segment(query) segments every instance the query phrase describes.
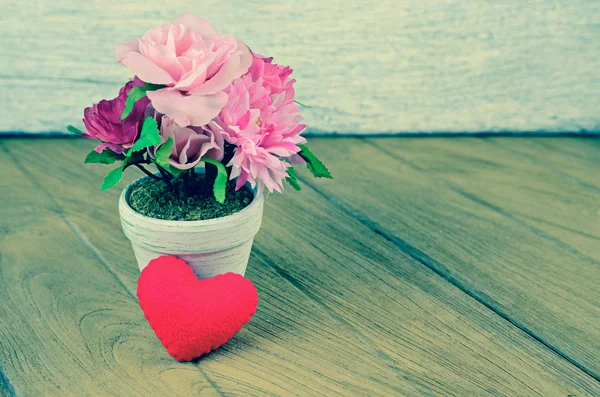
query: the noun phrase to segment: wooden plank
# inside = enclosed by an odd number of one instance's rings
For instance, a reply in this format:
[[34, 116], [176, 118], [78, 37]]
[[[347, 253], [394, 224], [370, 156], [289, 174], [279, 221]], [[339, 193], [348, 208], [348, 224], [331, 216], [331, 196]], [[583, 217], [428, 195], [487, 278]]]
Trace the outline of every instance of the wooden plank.
[[[539, 146], [546, 148], [545, 153], [552, 153], [553, 156], [545, 159], [544, 163], [555, 165], [553, 157], [557, 156], [561, 158], [560, 163], [570, 158], [576, 158], [578, 163], [600, 164], [600, 159], [598, 155], [598, 151], [600, 146], [600, 138], [596, 137], [581, 137], [577, 139], [562, 137], [545, 137], [542, 139], [536, 139], [528, 142], [528, 146], [531, 145], [538, 148], [538, 151], [534, 150], [533, 153], [537, 153], [540, 149]], [[501, 147], [506, 147], [516, 151], [519, 147], [519, 139], [507, 139], [497, 140], [492, 138], [486, 139], [489, 141], [495, 143]]]
[[[592, 266], [600, 264], [600, 192], [577, 181], [574, 176], [598, 174], [595, 170], [600, 164], [594, 157], [600, 158], [600, 145], [588, 151], [590, 161], [583, 158], [580, 150], [574, 151], [581, 143], [578, 139], [537, 138], [533, 139], [505, 139], [483, 140], [475, 139], [437, 140], [409, 140], [401, 142], [374, 142], [380, 148], [409, 162], [430, 178], [434, 178], [467, 197], [475, 198], [481, 203], [528, 227], [535, 233], [569, 251]], [[519, 152], [535, 152], [539, 150], [538, 158], [534, 161], [526, 161]], [[548, 150], [551, 142], [561, 143], [559, 148]], [[589, 141], [582, 146], [590, 147]], [[566, 167], [568, 158], [570, 167]]]
[[[427, 173], [415, 170], [409, 163], [400, 161], [373, 146], [357, 146], [350, 140], [336, 140], [334, 146], [329, 140], [319, 140], [313, 145], [316, 152], [330, 164], [334, 174], [345, 183], [314, 182], [317, 189], [330, 197], [333, 202], [362, 218], [367, 219], [365, 223], [394, 242], [398, 246], [478, 300], [487, 305], [566, 359], [571, 361], [596, 379], [600, 379], [600, 366], [598, 360], [600, 345], [600, 296], [596, 281], [600, 276], [600, 267], [583, 260], [569, 250], [565, 250], [489, 207], [456, 192], [428, 177]], [[411, 140], [399, 140], [397, 145], [411, 152]], [[379, 144], [383, 147], [391, 146], [394, 141], [382, 139]], [[461, 162], [461, 157], [454, 156], [451, 161]], [[423, 161], [428, 157], [427, 152], [423, 150]], [[420, 153], [417, 147], [415, 155]]]
[[[348, 333], [363, 341], [396, 371], [396, 394], [470, 395], [477, 394], [526, 395], [599, 394], [600, 385], [567, 362], [561, 359], [409, 257], [392, 244], [371, 231], [354, 218], [329, 205], [325, 199], [308, 188], [303, 193], [269, 197], [263, 227], [257, 238], [248, 273], [258, 286], [263, 302], [278, 298], [262, 313], [268, 320], [255, 319], [241, 332], [250, 340], [243, 348], [214, 353], [200, 362], [223, 391], [221, 380], [244, 378], [251, 386], [257, 374], [277, 366], [281, 377], [296, 379], [298, 369], [283, 365], [273, 356], [288, 360], [289, 352], [272, 353], [280, 338], [282, 345], [296, 350], [300, 338], [306, 338], [306, 348], [315, 342], [314, 351], [322, 349], [301, 317], [291, 330], [267, 337], [254, 327], [270, 330], [289, 309], [291, 320], [298, 309], [285, 307], [296, 302], [301, 307], [308, 304], [329, 313], [336, 322], [314, 332], [320, 334], [328, 329], [342, 336]], [[77, 163], [91, 147], [88, 142], [69, 141], [68, 147], [63, 141], [9, 141], [11, 151], [29, 157], [35, 153], [42, 160], [52, 152], [57, 172], [51, 173], [26, 162], [21, 163], [56, 200], [67, 216], [81, 229], [126, 285], [133, 285], [137, 273], [121, 270], [134, 264], [127, 244], [119, 241], [116, 197], [118, 192], [104, 193], [94, 192], [105, 169], [79, 167]], [[323, 356], [309, 359], [309, 365], [320, 367]], [[345, 361], [351, 369], [365, 358]], [[290, 284], [279, 287], [276, 281], [285, 278]], [[372, 378], [380, 382], [387, 380], [379, 373]], [[85, 204], [94, 196], [95, 209]], [[265, 355], [257, 359], [257, 344]], [[263, 390], [259, 384], [246, 390]], [[98, 219], [103, 219], [104, 227], [98, 228]], [[265, 289], [273, 292], [265, 297]]]
[[109, 6], [100, 1], [77, 2], [70, 0], [3, 2], [0, 28], [2, 65], [0, 107], [3, 111], [0, 131], [64, 131], [65, 126], [81, 119], [83, 106], [104, 97], [114, 97], [128, 74], [114, 59], [114, 45], [140, 36], [148, 29], [173, 20], [183, 10], [207, 17], [220, 32], [236, 35], [247, 42], [257, 53], [265, 54], [293, 67], [299, 100], [312, 106], [304, 110], [308, 123], [315, 132], [363, 133], [499, 131], [563, 131], [598, 130], [600, 126], [598, 84], [600, 80], [598, 49], [600, 2], [585, 0], [567, 0], [472, 2], [457, 0], [425, 3], [419, 0], [355, 0], [351, 2], [305, 0], [301, 2], [249, 1], [242, 8], [238, 2], [173, 0], [167, 8], [162, 0], [149, 0]]
[[[547, 263], [538, 261], [541, 272], [559, 279], [572, 272], [579, 273], [579, 277], [593, 280], [597, 277], [600, 266], [600, 190], [582, 181], [594, 182], [600, 159], [600, 147], [591, 139], [562, 138], [506, 139], [495, 138], [482, 140], [469, 139], [443, 140], [374, 141], [376, 145], [410, 163], [428, 177], [435, 179], [461, 194], [520, 224], [570, 256], [560, 256], [564, 261], [556, 261], [556, 269], [549, 267]], [[574, 297], [566, 294], [573, 293], [591, 304], [565, 308], [561, 314], [569, 326], [579, 328], [579, 332], [565, 332], [566, 336], [579, 346], [578, 351], [571, 356], [577, 361], [582, 352], [588, 354], [593, 370], [597, 373], [598, 363], [597, 356], [600, 343], [600, 318], [598, 311], [600, 304], [600, 291], [594, 281], [584, 284], [578, 283], [572, 285], [564, 284], [565, 290], [549, 289], [543, 293], [552, 297], [547, 305], [562, 306], [562, 301], [573, 302]], [[555, 255], [556, 248], [543, 257]]]
[[545, 139], [528, 141], [524, 144], [518, 139], [490, 139], [489, 141], [508, 152], [521, 155], [522, 160], [533, 163], [565, 178], [565, 182], [575, 182], [598, 193], [600, 192], [600, 178], [597, 173], [600, 166], [600, 142], [598, 138], [575, 139], [563, 138]]
[[[3, 273], [2, 292], [1, 321], [6, 321], [0, 329], [4, 368], [18, 395], [47, 395], [58, 389], [77, 395], [98, 391], [115, 394], [188, 395], [202, 391], [218, 394], [255, 395], [299, 394], [304, 395], [391, 395], [396, 393], [397, 373], [351, 333], [342, 329], [320, 308], [293, 289], [269, 267], [263, 267], [253, 277], [261, 291], [261, 303], [258, 312], [250, 324], [223, 348], [197, 363], [179, 364], [168, 356], [145, 321], [133, 295], [139, 273], [130, 247], [120, 232], [118, 215], [107, 203], [116, 198], [117, 190], [98, 200], [97, 185], [83, 193], [74, 186], [74, 175], [68, 169], [81, 164], [53, 161], [55, 168], [49, 173], [37, 163], [27, 165], [18, 160], [21, 154], [9, 143], [10, 157], [3, 153], [1, 159], [4, 171], [12, 176], [2, 181], [8, 194], [2, 207], [4, 234], [2, 247]], [[93, 222], [83, 223], [71, 213], [67, 214], [44, 195], [45, 189], [67, 192], [61, 200], [78, 203], [77, 211]], [[101, 250], [95, 248], [95, 240], [86, 238], [92, 230], [105, 231], [112, 236]], [[43, 140], [40, 145], [53, 148], [51, 156], [57, 156], [61, 149], [70, 150], [69, 145], [57, 146]], [[133, 269], [124, 273], [113, 264]], [[9, 214], [20, 214], [12, 219], [14, 224], [6, 220]], [[39, 319], [29, 316], [32, 311], [41, 315]], [[27, 175], [22, 174], [16, 166], [23, 166]], [[109, 368], [99, 367], [106, 359]], [[36, 190], [31, 181], [42, 184]], [[35, 169], [43, 174], [28, 174]]]
[[1, 386], [8, 395], [42, 396], [63, 394], [84, 395], [93, 392], [103, 395], [166, 395], [200, 393], [207, 396], [220, 394], [200, 371], [191, 371], [184, 365], [155, 354], [161, 345], [148, 327], [133, 297], [122, 287], [76, 235], [76, 230], [63, 220], [48, 203], [48, 198], [38, 190], [7, 154], [4, 146], [0, 146], [0, 161], [3, 173], [0, 183], [0, 217], [1, 221], [0, 238], [0, 356]]

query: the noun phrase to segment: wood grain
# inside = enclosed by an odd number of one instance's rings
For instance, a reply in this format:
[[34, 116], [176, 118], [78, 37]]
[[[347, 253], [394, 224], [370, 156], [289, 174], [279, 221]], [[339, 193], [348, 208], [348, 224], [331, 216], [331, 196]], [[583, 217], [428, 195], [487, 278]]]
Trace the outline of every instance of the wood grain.
[[[400, 157], [431, 177], [437, 179], [459, 193], [472, 198], [511, 219], [565, 250], [570, 251], [582, 261], [600, 266], [600, 189], [581, 182], [581, 178], [593, 180], [600, 162], [592, 157], [593, 150], [600, 159], [600, 145], [593, 149], [592, 140], [583, 145], [590, 148], [590, 160], [581, 158], [579, 149], [576, 153], [565, 152], [578, 146], [580, 141], [571, 139], [559, 141], [555, 139], [509, 139], [470, 139], [417, 141], [409, 140], [401, 142], [375, 142], [378, 147]], [[525, 153], [536, 154], [535, 158], [528, 158], [519, 154]], [[552, 142], [560, 145], [560, 149], [550, 146]]]
[[[37, 212], [28, 213], [27, 208], [41, 209], [55, 216], [42, 228], [36, 224], [26, 225], [34, 236], [45, 236], [52, 243], [8, 230], [2, 245], [3, 263], [10, 263], [11, 279], [3, 279], [3, 284], [11, 281], [14, 292], [1, 300], [12, 304], [5, 308], [12, 316], [0, 318], [8, 323], [1, 327], [6, 377], [10, 379], [18, 395], [50, 395], [56, 386], [72, 395], [103, 393], [104, 383], [112, 385], [106, 394], [187, 395], [202, 392], [227, 395], [274, 395], [287, 394], [310, 395], [393, 395], [396, 391], [396, 372], [353, 335], [342, 329], [321, 309], [305, 299], [300, 293], [288, 289], [285, 281], [268, 268], [252, 276], [261, 292], [261, 301], [257, 315], [229, 344], [197, 363], [179, 364], [169, 357], [149, 328], [133, 295], [139, 273], [129, 243], [121, 233], [116, 208], [118, 190], [102, 196], [93, 188], [75, 188], [75, 174], [68, 170], [78, 163], [55, 161], [55, 173], [47, 173], [37, 166], [29, 167], [18, 161], [19, 151], [8, 144], [10, 156], [1, 156], [3, 166], [15, 161], [27, 169], [27, 176], [7, 167], [15, 178], [5, 182], [10, 201], [17, 207], [2, 206], [9, 213], [17, 209], [33, 220], [40, 218]], [[57, 278], [56, 272], [76, 285], [54, 283], [51, 289], [46, 288], [37, 293], [28, 284], [29, 279]], [[78, 204], [67, 213], [43, 196], [46, 190], [67, 193], [59, 199]], [[117, 358], [120, 367], [102, 369], [102, 375], [94, 376], [94, 371], [103, 361]], [[34, 323], [15, 336], [7, 324], [23, 325], [27, 320]], [[43, 333], [43, 329], [55, 327], [58, 322], [63, 333], [59, 335]], [[19, 196], [13, 193], [13, 182], [27, 183]], [[36, 376], [38, 363], [45, 363], [47, 374]], [[37, 320], [29, 315], [32, 306], [36, 315], [46, 309], [47, 314]], [[63, 294], [71, 298], [62, 306], [55, 303]], [[60, 234], [61, 229], [69, 230], [68, 224], [78, 236]], [[79, 379], [76, 364], [86, 371], [86, 378]], [[58, 241], [65, 245], [58, 256], [55, 245]], [[61, 312], [77, 310], [72, 319]], [[79, 256], [72, 257], [73, 246], [80, 249]], [[77, 350], [83, 350], [79, 360], [73, 363]], [[97, 273], [106, 273], [105, 286]], [[57, 349], [70, 349], [54, 358]], [[36, 247], [35, 255], [27, 255], [32, 246]], [[40, 184], [37, 188], [31, 186], [28, 179]], [[87, 221], [83, 223], [75, 213], [83, 215]], [[48, 147], [51, 141], [40, 141], [41, 145]], [[127, 388], [120, 388], [123, 381], [128, 383]], [[43, 390], [42, 394], [34, 394], [32, 390]], [[57, 212], [65, 219], [57, 219]], [[70, 146], [60, 146], [69, 151]]]
[[[295, 393], [303, 395], [578, 395], [600, 394], [600, 384], [419, 263], [353, 217], [329, 204], [325, 198], [309, 189], [300, 193], [269, 197], [265, 210], [264, 226], [257, 236], [247, 275], [257, 284], [261, 299], [257, 316], [225, 347], [198, 362], [195, 367], [204, 369], [223, 394], [257, 395]], [[100, 193], [95, 190], [105, 169], [98, 167], [81, 167], [77, 163], [91, 147], [88, 141], [11, 141], [5, 144], [16, 158], [30, 158], [35, 155], [42, 164], [53, 155], [54, 173], [25, 161], [18, 162], [56, 202], [65, 217], [77, 227], [126, 288], [132, 291], [138, 274], [129, 246], [120, 233], [116, 207], [118, 192]], [[361, 152], [369, 147], [354, 141]]]
[[78, 236], [78, 227], [65, 221], [49, 203], [48, 199], [13, 162], [0, 142], [0, 161], [2, 165], [0, 218], [2, 222], [0, 233], [0, 347], [0, 358], [3, 390], [10, 395], [33, 396], [76, 395], [133, 395], [141, 393], [151, 395], [189, 394], [195, 392], [209, 396], [219, 394], [202, 372], [189, 370], [185, 366], [155, 352], [162, 348], [145, 321], [133, 296], [124, 289]]
[[500, 140], [490, 139], [497, 147], [513, 154], [519, 155], [522, 161], [534, 164], [545, 169], [553, 174], [561, 176], [568, 185], [578, 184], [587, 189], [600, 193], [600, 179], [597, 174], [600, 166], [600, 142], [598, 138], [587, 138], [579, 140], [564, 140], [556, 138], [550, 139], [534, 140], [525, 144], [516, 139]]
[[476, 131], [599, 131], [600, 83], [599, 43], [600, 27], [600, 2], [587, 0], [551, 0], [486, 2], [397, 0], [318, 1], [287, 2], [256, 0], [238, 2], [172, 0], [166, 8], [163, 1], [123, 2], [112, 0], [70, 1], [7, 0], [3, 1], [0, 28], [1, 97], [0, 108], [4, 110], [0, 130], [33, 133], [64, 130], [65, 126], [81, 120], [83, 108], [103, 98], [113, 98], [129, 73], [115, 62], [113, 53], [115, 45], [141, 35], [149, 28], [171, 21], [181, 12], [191, 12], [209, 18], [220, 32], [238, 35], [257, 52], [273, 56], [278, 61], [292, 66], [297, 83], [297, 98], [312, 107], [304, 110], [307, 124], [317, 133], [471, 132]]
[[[352, 212], [404, 250], [464, 291], [486, 305], [595, 378], [600, 379], [598, 363], [600, 298], [596, 280], [600, 277], [600, 268], [550, 241], [472, 197], [468, 198], [433, 179], [410, 163], [402, 161], [373, 146], [354, 145], [352, 140], [337, 141], [335, 146], [319, 140], [313, 148], [323, 158], [327, 158], [335, 175], [348, 183], [327, 184], [319, 181], [314, 185], [334, 202]], [[402, 147], [403, 153], [412, 151], [410, 140], [402, 140], [392, 149], [393, 140], [384, 140], [376, 142], [389, 151]], [[427, 150], [415, 148], [415, 156], [419, 158], [417, 165], [426, 162], [429, 156]], [[460, 163], [463, 157], [450, 155], [451, 160]], [[513, 170], [509, 168], [503, 171], [509, 176]], [[341, 146], [349, 150], [339, 151], [335, 149]], [[487, 164], [494, 164], [492, 156]]]

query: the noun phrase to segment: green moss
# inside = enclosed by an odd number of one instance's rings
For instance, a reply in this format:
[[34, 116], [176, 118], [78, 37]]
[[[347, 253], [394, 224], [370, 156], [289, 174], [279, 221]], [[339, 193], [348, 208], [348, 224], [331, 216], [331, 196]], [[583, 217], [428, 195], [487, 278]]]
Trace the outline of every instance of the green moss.
[[172, 181], [174, 189], [172, 190], [162, 181], [158, 181], [151, 179], [145, 179], [137, 183], [132, 187], [129, 199], [130, 206], [136, 211], [146, 216], [159, 219], [170, 220], [190, 221], [211, 219], [230, 215], [241, 210], [250, 204], [253, 199], [253, 194], [246, 187], [235, 192], [235, 181], [229, 181], [227, 185], [226, 200], [224, 204], [217, 203], [211, 191], [209, 197], [202, 197], [199, 192], [203, 184], [204, 174], [197, 174], [195, 184], [197, 192], [191, 197], [186, 196], [183, 190], [183, 180], [179, 177]]

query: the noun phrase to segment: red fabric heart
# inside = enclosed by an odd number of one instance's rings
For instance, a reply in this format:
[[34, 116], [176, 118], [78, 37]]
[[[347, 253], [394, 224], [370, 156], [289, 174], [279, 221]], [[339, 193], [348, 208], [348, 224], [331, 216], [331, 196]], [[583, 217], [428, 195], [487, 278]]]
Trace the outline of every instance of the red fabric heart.
[[251, 281], [238, 274], [230, 273], [216, 276], [210, 279], [198, 280], [191, 268], [184, 260], [171, 256], [163, 256], [151, 261], [143, 270], [138, 281], [137, 295], [145, 316], [157, 336], [170, 355], [178, 361], [189, 361], [221, 346], [231, 339], [254, 314], [258, 303], [258, 293]]

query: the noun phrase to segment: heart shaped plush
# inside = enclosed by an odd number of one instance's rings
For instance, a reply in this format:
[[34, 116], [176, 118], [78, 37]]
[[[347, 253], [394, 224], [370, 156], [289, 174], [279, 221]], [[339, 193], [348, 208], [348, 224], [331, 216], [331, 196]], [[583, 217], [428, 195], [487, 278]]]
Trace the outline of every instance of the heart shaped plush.
[[151, 261], [143, 270], [138, 281], [137, 295], [142, 309], [146, 318], [168, 353], [178, 361], [189, 361], [221, 346], [231, 339], [254, 314], [258, 303], [258, 293], [251, 281], [238, 274], [229, 273], [198, 281], [191, 268], [184, 260], [171, 256], [162, 256]]

